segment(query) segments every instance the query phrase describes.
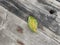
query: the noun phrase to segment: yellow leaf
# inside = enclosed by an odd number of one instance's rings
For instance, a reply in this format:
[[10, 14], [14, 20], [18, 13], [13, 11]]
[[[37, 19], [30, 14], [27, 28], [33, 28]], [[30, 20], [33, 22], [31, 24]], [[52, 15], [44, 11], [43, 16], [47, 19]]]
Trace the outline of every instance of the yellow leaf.
[[32, 16], [29, 16], [28, 19], [28, 25], [30, 29], [34, 32], [37, 32], [37, 28], [38, 24], [37, 20]]

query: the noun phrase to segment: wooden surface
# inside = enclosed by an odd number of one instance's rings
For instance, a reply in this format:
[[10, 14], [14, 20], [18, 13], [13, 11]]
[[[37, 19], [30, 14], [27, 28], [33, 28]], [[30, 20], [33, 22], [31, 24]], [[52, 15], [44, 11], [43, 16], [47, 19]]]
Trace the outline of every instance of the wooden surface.
[[[6, 25], [3, 27], [5, 27], [3, 31], [1, 32], [0, 30], [0, 34], [4, 35], [2, 36], [0, 36], [0, 45], [17, 45], [16, 41], [18, 40], [23, 42], [24, 44], [25, 45], [60, 45], [59, 43], [58, 43], [54, 40], [52, 39], [54, 38], [51, 38], [45, 34], [44, 34], [42, 30], [40, 29], [37, 30], [37, 33], [35, 33], [31, 32], [27, 25], [27, 22], [26, 22], [20, 18], [19, 18], [12, 13], [11, 14], [8, 10], [6, 13], [8, 16], [7, 20], [8, 18]], [[21, 26], [23, 29], [23, 34], [20, 33], [15, 30], [15, 24]], [[0, 8], [1, 10], [6, 10], [4, 8], [0, 6]], [[8, 24], [11, 26], [6, 27], [7, 25]], [[45, 30], [47, 30], [46, 28]], [[4, 12], [5, 11], [3, 11], [3, 12]], [[2, 34], [2, 32], [3, 32], [3, 33]]]
[[[2, 0], [0, 0], [0, 6], [1, 4], [0, 9], [0, 45], [20, 45], [18, 44], [23, 45], [60, 45], [60, 27], [59, 29], [60, 25], [58, 23], [59, 27], [56, 28], [58, 29], [55, 28], [57, 23], [53, 21], [52, 20], [52, 24], [53, 26], [50, 25], [51, 23], [50, 22], [45, 20], [47, 18], [44, 16], [50, 16], [54, 17], [54, 15], [57, 15], [56, 21], [59, 22], [60, 22], [60, 20], [57, 18], [60, 18], [60, 5], [59, 7], [60, 2], [59, 4], [58, 2], [54, 0], [53, 1], [51, 0], [46, 1], [48, 0], [43, 1], [45, 0], [5, 0], [5, 2]], [[28, 26], [27, 23], [27, 18], [30, 14], [31, 15], [35, 17], [38, 21], [39, 22], [39, 26], [37, 30], [37, 33], [35, 33], [31, 32], [31, 31]], [[52, 14], [51, 14], [48, 12], [52, 9], [56, 11], [56, 13]], [[43, 19], [39, 16], [43, 16], [44, 18], [43, 23], [42, 23], [39, 21]], [[47, 29], [49, 28], [47, 27], [49, 26], [50, 29], [53, 29], [51, 30]], [[49, 25], [48, 26], [47, 25], [46, 27], [47, 23]], [[45, 24], [45, 26], [43, 26], [44, 24]], [[3, 19], [3, 23], [2, 21]], [[15, 2], [17, 3], [14, 3]]]

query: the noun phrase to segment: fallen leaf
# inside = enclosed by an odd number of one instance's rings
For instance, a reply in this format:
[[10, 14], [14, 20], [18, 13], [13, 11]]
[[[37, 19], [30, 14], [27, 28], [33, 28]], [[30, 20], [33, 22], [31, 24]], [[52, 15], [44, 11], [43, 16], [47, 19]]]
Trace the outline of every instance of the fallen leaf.
[[36, 32], [37, 32], [37, 28], [38, 24], [37, 20], [32, 16], [29, 16], [28, 19], [28, 25], [31, 30], [31, 31]]

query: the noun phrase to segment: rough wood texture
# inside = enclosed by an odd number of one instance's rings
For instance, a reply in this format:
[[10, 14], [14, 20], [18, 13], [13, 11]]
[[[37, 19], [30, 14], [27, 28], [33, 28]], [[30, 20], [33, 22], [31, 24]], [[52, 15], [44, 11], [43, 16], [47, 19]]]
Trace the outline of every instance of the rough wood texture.
[[[8, 18], [6, 26], [7, 25], [6, 27], [8, 28], [4, 29], [3, 33], [4, 31], [4, 34], [11, 38], [13, 41], [13, 42], [17, 41], [18, 38], [21, 42], [22, 40], [24, 44], [27, 45], [60, 45], [59, 42], [60, 44], [60, 35], [59, 37], [60, 33], [60, 25], [57, 23], [60, 22], [59, 20], [60, 18], [59, 17], [60, 13], [60, 9], [59, 6], [53, 5], [57, 2], [55, 2], [52, 6], [51, 3], [52, 2], [54, 1], [47, 0], [49, 1], [44, 0], [46, 1], [42, 0], [43, 1], [35, 0], [31, 1], [33, 0], [0, 0], [0, 5], [4, 7], [5, 8], [0, 7], [2, 8], [0, 9], [5, 9], [3, 8], [7, 9], [8, 11], [7, 10]], [[27, 24], [27, 18], [30, 14], [31, 15], [35, 17], [38, 21], [39, 24], [38, 29], [38, 34], [32, 33], [28, 27]], [[23, 34], [18, 33], [16, 29], [16, 25], [15, 24], [19, 25], [19, 26], [23, 27]], [[57, 11], [55, 12], [52, 14], [51, 15], [49, 11], [52, 10]], [[5, 43], [2, 44], [1, 42], [1, 45], [12, 45], [12, 43], [10, 44], [6, 44], [6, 41]], [[58, 5], [58, 3], [56, 4]], [[13, 13], [10, 13], [11, 12]], [[41, 30], [42, 29], [44, 30]], [[7, 40], [8, 42], [8, 39]]]

